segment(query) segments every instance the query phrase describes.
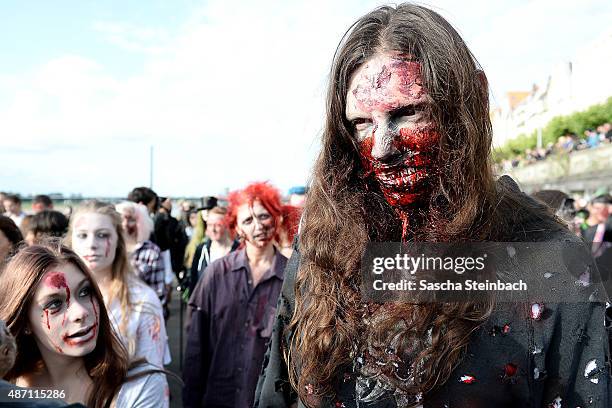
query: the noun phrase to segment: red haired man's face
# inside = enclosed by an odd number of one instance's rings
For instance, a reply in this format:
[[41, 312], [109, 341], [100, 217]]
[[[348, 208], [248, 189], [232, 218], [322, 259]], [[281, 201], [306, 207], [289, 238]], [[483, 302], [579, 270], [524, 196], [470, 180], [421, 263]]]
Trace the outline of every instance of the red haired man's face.
[[353, 134], [359, 144], [362, 163], [368, 174], [372, 172], [387, 200], [394, 207], [402, 208], [419, 201], [426, 195], [437, 172], [437, 154], [440, 137], [437, 127], [429, 115], [431, 99], [423, 85], [420, 62], [412, 60], [402, 55], [383, 53], [373, 56], [356, 71], [351, 79], [347, 96], [345, 116], [353, 127]]
[[276, 220], [261, 203], [260, 201], [254, 201], [252, 205], [246, 203], [240, 206], [237, 211], [237, 221], [236, 230], [239, 236], [243, 237], [247, 245], [254, 246], [258, 248], [263, 248], [271, 244], [275, 236], [276, 228]]

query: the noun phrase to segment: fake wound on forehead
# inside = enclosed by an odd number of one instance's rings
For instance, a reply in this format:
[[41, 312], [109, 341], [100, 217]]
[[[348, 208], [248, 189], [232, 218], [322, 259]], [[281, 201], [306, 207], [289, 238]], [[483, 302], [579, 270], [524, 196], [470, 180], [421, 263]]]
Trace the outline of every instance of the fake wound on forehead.
[[418, 85], [422, 85], [422, 76], [421, 63], [417, 61], [409, 61], [399, 60], [393, 59], [390, 64], [392, 69], [393, 69], [400, 80], [400, 84], [405, 86], [409, 86], [414, 84]]
[[45, 278], [45, 283], [50, 286], [57, 288], [62, 288], [67, 287], [67, 285], [65, 277], [63, 272], [57, 271], [50, 271]]

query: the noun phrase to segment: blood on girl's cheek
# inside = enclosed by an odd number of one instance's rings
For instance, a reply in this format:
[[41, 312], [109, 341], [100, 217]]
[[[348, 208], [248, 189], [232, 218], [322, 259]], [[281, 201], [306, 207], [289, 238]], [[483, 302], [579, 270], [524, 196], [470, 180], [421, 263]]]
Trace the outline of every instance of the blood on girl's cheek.
[[105, 240], [105, 257], [108, 258], [110, 250], [110, 237], [106, 237]]
[[44, 315], [46, 318], [46, 325], [49, 331], [51, 328], [49, 320], [49, 315], [48, 310], [44, 310]]
[[95, 319], [95, 325], [94, 330], [97, 331], [99, 322], [98, 317], [98, 312], [94, 302], [93, 295], [90, 295], [90, 302], [91, 302], [94, 313]]
[[69, 346], [77, 346], [82, 345], [91, 341], [97, 338], [97, 336], [99, 325], [98, 312], [93, 299], [93, 295], [90, 295], [90, 300], [94, 314], [95, 318], [95, 322], [92, 328], [91, 333], [86, 339], [74, 340], [67, 335], [69, 334], [64, 334], [62, 337], [63, 342]]
[[[45, 309], [43, 314], [40, 317], [45, 319], [44, 323], [45, 323], [49, 331], [51, 330], [51, 327], [49, 319], [49, 311]], [[55, 350], [59, 353], [63, 353], [63, 349], [56, 344], [49, 338], [50, 343], [51, 343]], [[52, 311], [51, 315], [55, 314]]]
[[[64, 326], [66, 317], [67, 310], [70, 305], [70, 290], [66, 282], [64, 274], [61, 272], [50, 272], [45, 279], [45, 283], [49, 286], [60, 289], [64, 288], [66, 292], [66, 308], [64, 312], [62, 322], [62, 326]], [[47, 321], [47, 326], [50, 331], [50, 327], [48, 315], [48, 310], [45, 310], [46, 317]], [[52, 312], [53, 315], [57, 312]]]

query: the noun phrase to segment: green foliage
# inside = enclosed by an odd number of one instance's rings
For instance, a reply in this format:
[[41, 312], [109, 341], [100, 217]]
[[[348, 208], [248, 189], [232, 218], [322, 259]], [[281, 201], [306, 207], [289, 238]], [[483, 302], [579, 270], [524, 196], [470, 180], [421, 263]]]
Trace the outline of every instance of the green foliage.
[[[594, 105], [583, 111], [576, 112], [570, 115], [554, 117], [542, 130], [542, 145], [545, 146], [550, 143], [556, 143], [559, 137], [566, 135], [569, 132], [576, 134], [580, 138], [584, 138], [584, 131], [590, 128], [595, 128], [600, 125], [607, 122], [612, 123], [612, 96], [604, 103]], [[493, 159], [496, 163], [506, 159], [509, 159], [525, 152], [525, 150], [535, 148], [537, 144], [537, 131], [529, 135], [521, 134], [493, 152]]]
[[534, 132], [529, 135], [521, 134], [515, 138], [509, 141], [503, 146], [494, 150], [493, 153], [493, 158], [494, 162], [500, 162], [500, 161], [513, 158], [518, 155], [524, 153], [528, 149], [534, 149], [537, 145], [537, 132]]
[[568, 133], [568, 131], [572, 131], [571, 128], [570, 121], [568, 120], [568, 116], [559, 116], [554, 118], [546, 125], [542, 131], [542, 143], [544, 147], [549, 143], [556, 143], [559, 137], [564, 135]]

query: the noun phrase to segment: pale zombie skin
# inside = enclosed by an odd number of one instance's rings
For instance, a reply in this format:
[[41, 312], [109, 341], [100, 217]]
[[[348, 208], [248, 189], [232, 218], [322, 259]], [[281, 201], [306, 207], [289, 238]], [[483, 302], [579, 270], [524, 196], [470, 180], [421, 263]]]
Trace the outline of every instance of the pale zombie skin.
[[261, 203], [259, 200], [255, 200], [252, 205], [246, 203], [240, 206], [237, 211], [237, 232], [244, 238], [246, 242], [258, 248], [264, 248], [274, 239], [276, 231], [276, 220]]
[[355, 136], [359, 144], [362, 163], [367, 175], [373, 173], [387, 201], [396, 209], [403, 210], [415, 205], [425, 199], [438, 172], [437, 159], [440, 135], [436, 125], [429, 114], [431, 99], [423, 85], [421, 70], [421, 64], [405, 55], [384, 53], [374, 55], [355, 72], [350, 81], [346, 107], [346, 118], [353, 124]]
[[99, 324], [98, 315], [99, 305], [93, 294], [90, 281], [77, 267], [70, 263], [57, 265], [44, 275], [40, 284], [35, 293], [29, 313], [29, 325], [39, 347], [59, 353], [74, 357], [86, 355], [94, 349], [96, 344]]
[[118, 239], [116, 229], [110, 216], [91, 212], [86, 212], [77, 215], [72, 234], [72, 248], [85, 262], [90, 269], [95, 273], [112, 267], [116, 251]]

